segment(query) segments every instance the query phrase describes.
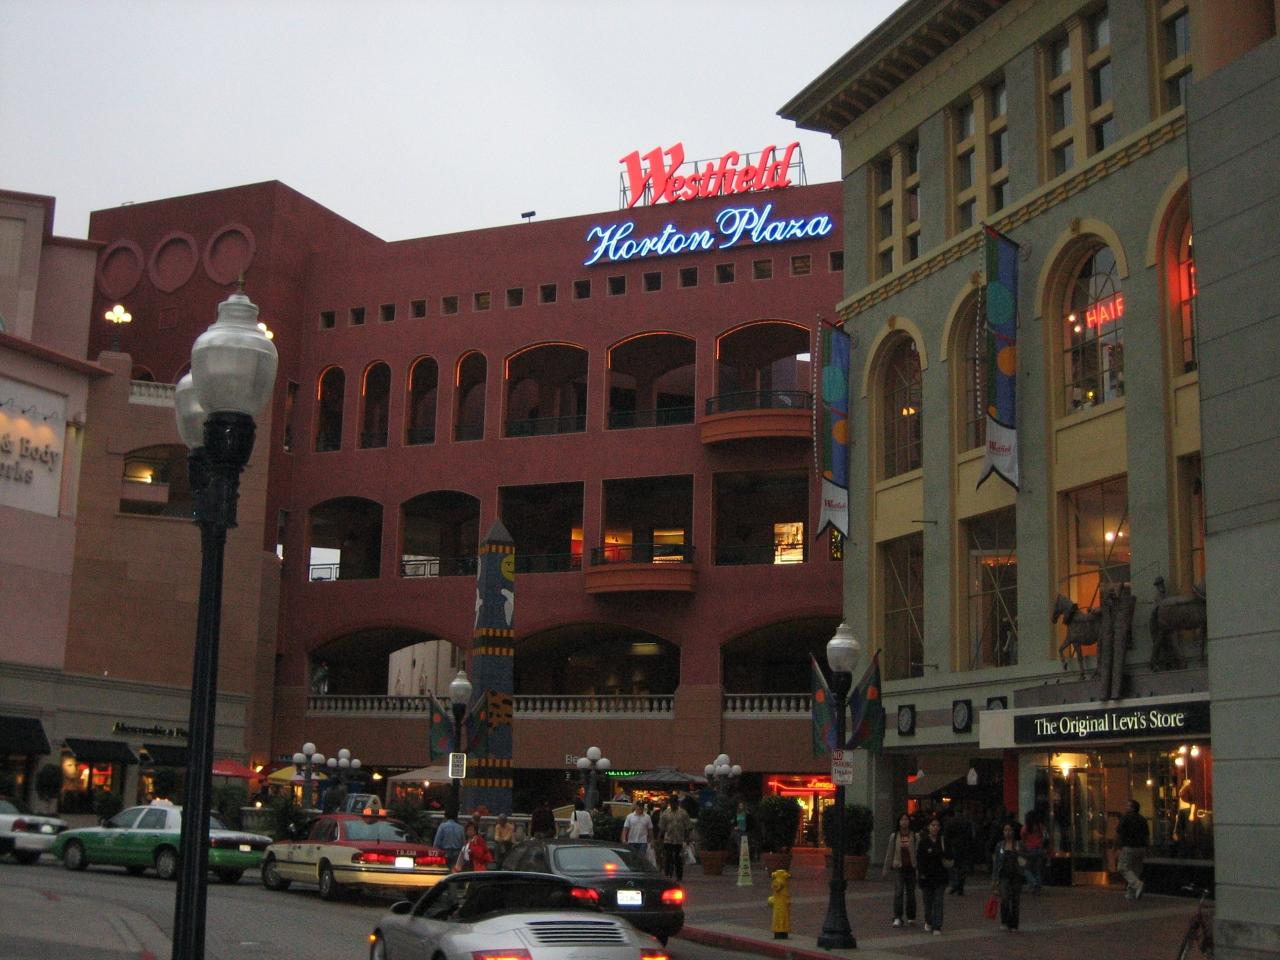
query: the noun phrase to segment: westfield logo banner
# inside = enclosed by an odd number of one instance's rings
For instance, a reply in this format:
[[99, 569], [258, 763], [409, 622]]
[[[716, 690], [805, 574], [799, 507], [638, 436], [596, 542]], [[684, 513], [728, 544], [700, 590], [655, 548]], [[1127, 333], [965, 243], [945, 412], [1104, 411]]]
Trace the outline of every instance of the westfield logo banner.
[[776, 145], [770, 145], [761, 150], [755, 163], [745, 162], [743, 156], [735, 151], [729, 151], [718, 160], [712, 160], [688, 175], [679, 172], [685, 161], [684, 144], [678, 143], [667, 149], [656, 147], [642, 156], [638, 150], [621, 158], [628, 184], [628, 209], [647, 197], [650, 204], [736, 195], [767, 190], [782, 189], [792, 184], [787, 172], [800, 143], [793, 142], [778, 156]]

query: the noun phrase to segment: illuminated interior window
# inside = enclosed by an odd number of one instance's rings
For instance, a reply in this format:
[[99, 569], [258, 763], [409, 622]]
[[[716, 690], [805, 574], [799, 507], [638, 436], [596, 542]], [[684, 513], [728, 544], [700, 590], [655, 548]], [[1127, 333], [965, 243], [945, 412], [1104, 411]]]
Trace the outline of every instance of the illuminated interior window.
[[1112, 401], [1124, 396], [1124, 327], [1125, 299], [1120, 287], [1114, 255], [1107, 247], [1098, 247], [1086, 257], [1070, 280], [1062, 316], [1065, 400], [1067, 413]]
[[967, 646], [962, 652], [961, 662], [967, 664], [967, 669], [979, 669], [1017, 664], [1018, 651], [1016, 514], [1013, 506], [1005, 509], [970, 519], [962, 523], [967, 559]]
[[883, 478], [887, 479], [920, 468], [922, 461], [922, 378], [919, 358], [914, 340], [909, 336], [898, 336], [885, 362], [882, 385]]
[[1066, 537], [1066, 574], [1061, 579], [1061, 591], [1082, 609], [1098, 607], [1105, 593], [1130, 584], [1130, 519], [1127, 500], [1127, 478], [1120, 477], [1069, 492], [1063, 496]]
[[774, 523], [774, 564], [803, 563], [805, 559], [804, 522]]

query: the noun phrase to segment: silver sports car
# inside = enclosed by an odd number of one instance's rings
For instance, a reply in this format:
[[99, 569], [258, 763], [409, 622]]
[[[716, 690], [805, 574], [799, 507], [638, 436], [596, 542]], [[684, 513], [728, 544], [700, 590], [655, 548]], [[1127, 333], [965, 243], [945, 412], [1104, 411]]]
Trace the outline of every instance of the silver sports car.
[[588, 956], [595, 960], [669, 960], [666, 951], [654, 938], [631, 927], [627, 922], [600, 912], [597, 892], [560, 877], [537, 873], [495, 871], [455, 874], [424, 893], [416, 902], [396, 902], [370, 935], [370, 960], [577, 960]]

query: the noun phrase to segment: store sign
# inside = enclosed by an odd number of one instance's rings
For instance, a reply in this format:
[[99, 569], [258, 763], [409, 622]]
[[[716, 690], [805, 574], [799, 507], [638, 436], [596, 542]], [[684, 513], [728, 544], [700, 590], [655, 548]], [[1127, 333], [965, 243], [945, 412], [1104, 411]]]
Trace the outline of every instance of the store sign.
[[1089, 741], [1118, 739], [1163, 737], [1178, 738], [1196, 735], [1208, 735], [1210, 731], [1210, 706], [1208, 701], [1193, 701], [1185, 703], [1146, 704], [1139, 706], [1092, 709], [1073, 709], [1014, 717], [1014, 740], [1016, 744], [1056, 743], [1066, 741]]
[[0, 504], [57, 517], [61, 486], [66, 404], [66, 397], [26, 383], [0, 376]]
[[123, 721], [116, 721], [112, 728], [112, 733], [142, 736], [171, 738], [182, 739], [189, 739], [189, 732], [184, 728], [155, 725], [149, 726], [141, 726], [127, 723]]
[[742, 155], [730, 150], [718, 161], [712, 160], [687, 175], [679, 172], [685, 161], [683, 143], [678, 143], [666, 150], [657, 146], [642, 157], [638, 150], [621, 158], [619, 162], [624, 165], [628, 186], [628, 208], [633, 207], [648, 194], [651, 204], [736, 195], [767, 190], [783, 189], [792, 183], [786, 174], [800, 143], [794, 142], [786, 147], [779, 160], [776, 145], [764, 147], [755, 163], [742, 163]]
[[683, 231], [668, 222], [659, 233], [635, 237], [635, 221], [594, 227], [587, 233], [587, 241], [593, 245], [592, 252], [584, 262], [586, 267], [600, 262], [609, 263], [624, 262], [636, 259], [724, 249], [735, 247], [829, 236], [835, 229], [831, 217], [825, 214], [799, 218], [775, 217], [771, 202], [759, 207], [731, 207], [721, 210], [715, 217], [714, 225]]
[[1117, 293], [1091, 304], [1086, 308], [1085, 315], [1087, 326], [1095, 329], [1123, 317], [1125, 310], [1125, 301], [1123, 293]]

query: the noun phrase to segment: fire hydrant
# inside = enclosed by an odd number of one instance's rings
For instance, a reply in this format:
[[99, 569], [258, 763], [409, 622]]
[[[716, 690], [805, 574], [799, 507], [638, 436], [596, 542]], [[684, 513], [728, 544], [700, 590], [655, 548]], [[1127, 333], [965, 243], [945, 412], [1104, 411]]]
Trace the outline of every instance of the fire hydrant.
[[768, 902], [772, 909], [772, 928], [774, 939], [788, 939], [790, 928], [790, 915], [789, 872], [783, 869], [779, 869], [772, 872], [771, 877], [771, 885], [772, 895], [768, 898]]

